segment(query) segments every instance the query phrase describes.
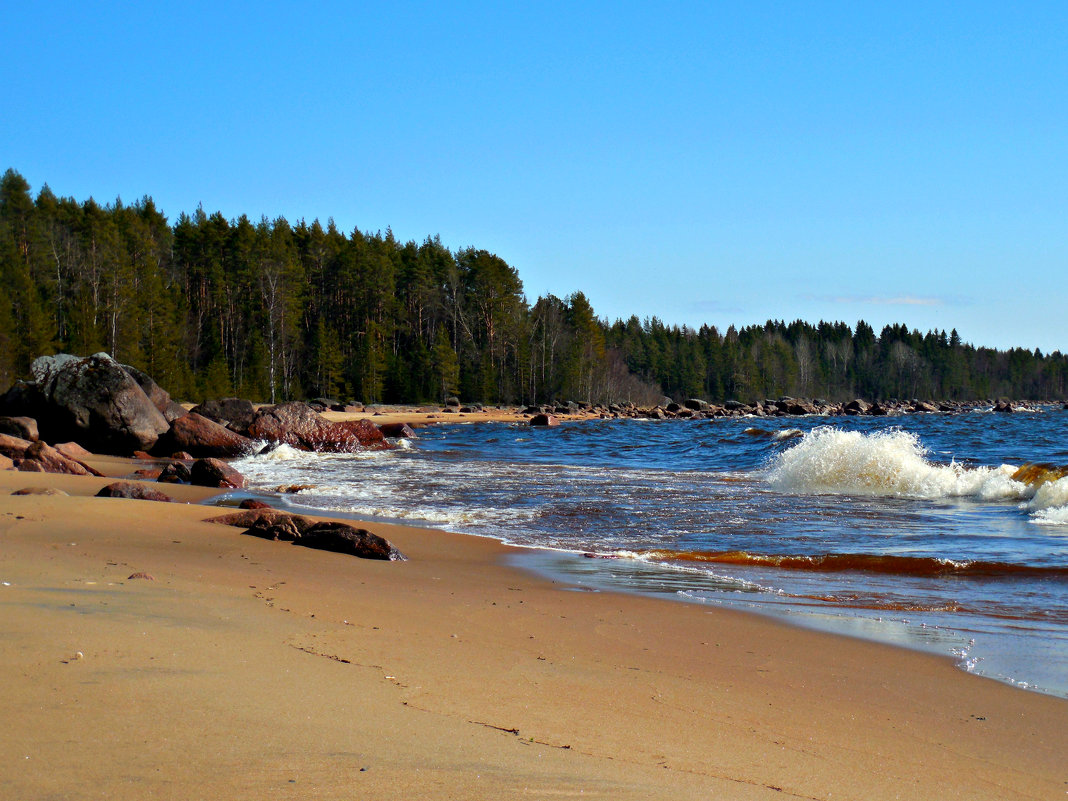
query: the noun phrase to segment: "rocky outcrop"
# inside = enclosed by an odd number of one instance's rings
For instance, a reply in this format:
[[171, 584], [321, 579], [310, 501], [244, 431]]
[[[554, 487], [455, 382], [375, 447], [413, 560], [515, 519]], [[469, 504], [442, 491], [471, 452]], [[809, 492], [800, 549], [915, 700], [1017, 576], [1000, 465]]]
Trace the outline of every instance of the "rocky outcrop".
[[208, 457], [226, 458], [246, 455], [253, 450], [253, 441], [196, 412], [190, 413], [173, 421], [167, 434], [161, 437], [155, 449], [160, 453], [185, 452], [197, 458]]
[[171, 498], [165, 494], [149, 486], [133, 482], [116, 482], [106, 486], [97, 493], [97, 497], [120, 498], [171, 502]]
[[107, 354], [100, 353], [86, 358], [63, 354], [39, 357], [31, 366], [33, 381], [17, 384], [0, 399], [0, 413], [33, 417], [37, 422], [40, 438], [50, 442], [72, 440], [95, 452], [126, 454], [139, 449], [147, 451], [169, 427], [167, 421], [134, 378]]
[[214, 458], [205, 458], [195, 461], [190, 470], [190, 482], [194, 485], [215, 488], [244, 488], [245, 480], [241, 473], [220, 459]]
[[247, 432], [252, 439], [261, 439], [273, 443], [283, 443], [303, 450], [340, 453], [354, 452], [365, 449], [387, 449], [391, 447], [376, 425], [367, 420], [332, 423], [325, 419], [304, 403], [292, 402], [262, 409], [257, 412]]

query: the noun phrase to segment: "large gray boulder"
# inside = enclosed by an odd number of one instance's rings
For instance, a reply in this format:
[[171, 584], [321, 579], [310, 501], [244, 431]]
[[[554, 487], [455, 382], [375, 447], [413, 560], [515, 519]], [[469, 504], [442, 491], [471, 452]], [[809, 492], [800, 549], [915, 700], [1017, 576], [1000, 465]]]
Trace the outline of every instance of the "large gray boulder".
[[40, 357], [30, 365], [35, 387], [41, 398], [41, 406], [35, 415], [42, 439], [53, 442], [73, 440], [91, 451], [116, 454], [128, 454], [136, 450], [148, 450], [169, 427], [168, 421], [134, 378], [118, 363], [105, 352], [84, 358], [63, 354]]

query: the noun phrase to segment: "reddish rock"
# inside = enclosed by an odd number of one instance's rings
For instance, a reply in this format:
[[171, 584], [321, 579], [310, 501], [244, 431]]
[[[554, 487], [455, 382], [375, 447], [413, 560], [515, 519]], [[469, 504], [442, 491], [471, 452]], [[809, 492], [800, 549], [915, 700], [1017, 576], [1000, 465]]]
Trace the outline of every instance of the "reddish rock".
[[54, 445], [55, 449], [68, 458], [81, 462], [91, 457], [94, 455], [76, 442], [65, 442]]
[[33, 444], [31, 441], [10, 435], [0, 433], [0, 453], [12, 459], [19, 459], [23, 458], [27, 449]]
[[228, 458], [249, 454], [253, 449], [253, 441], [197, 413], [192, 412], [173, 421], [169, 432], [161, 440], [160, 446], [164, 452], [182, 451], [199, 458], [206, 457]]
[[145, 468], [134, 471], [130, 477], [140, 480], [157, 480], [160, 476], [162, 472], [162, 468]]
[[14, 468], [14, 463], [12, 459], [5, 455], [0, 454], [0, 470], [9, 470]]
[[314, 521], [299, 515], [293, 515], [271, 508], [246, 510], [208, 519], [206, 522], [245, 528], [251, 528], [256, 527], [265, 528], [285, 518], [291, 519], [298, 530], [303, 531], [314, 525]]
[[330, 425], [323, 446], [315, 449], [328, 451], [347, 452], [364, 449], [375, 450], [385, 450], [391, 447], [381, 429], [369, 420], [365, 420], [338, 422]]
[[170, 458], [174, 460], [185, 461], [193, 461], [195, 457], [187, 451], [176, 451], [170, 455]]
[[217, 488], [243, 488], [245, 484], [245, 479], [238, 471], [220, 459], [212, 458], [205, 458], [196, 461], [192, 466], [190, 480], [193, 485]]
[[531, 426], [550, 427], [559, 425], [559, 421], [554, 416], [542, 413], [541, 414], [537, 414], [532, 417], [529, 424]]
[[182, 462], [175, 462], [165, 466], [159, 474], [157, 480], [162, 483], [190, 483], [191, 479], [191, 469]]
[[38, 495], [45, 496], [69, 496], [69, 493], [54, 487], [27, 487], [15, 491], [10, 494], [20, 496]]
[[274, 541], [287, 541], [291, 542], [299, 540], [302, 535], [301, 529], [291, 516], [283, 515], [270, 518], [265, 517], [257, 519], [255, 523], [242, 533]]
[[150, 460], [154, 458], [151, 455], [141, 450], [133, 451], [132, 458], [142, 460]]
[[39, 440], [39, 435], [37, 422], [33, 417], [19, 416], [11, 417], [0, 417], [0, 434], [4, 434], [33, 442]]
[[239, 508], [245, 510], [254, 510], [267, 509], [271, 508], [269, 504], [261, 500], [250, 498], [246, 498], [239, 503]]
[[300, 449], [324, 452], [352, 452], [365, 449], [386, 449], [390, 447], [378, 427], [366, 420], [331, 423], [322, 417], [306, 404], [298, 402], [292, 402], [259, 410], [249, 428], [249, 436], [254, 439], [261, 439], [274, 443], [284, 443]]
[[171, 498], [163, 493], [149, 486], [132, 482], [120, 481], [106, 486], [97, 493], [97, 497], [134, 499], [171, 502]]
[[80, 463], [64, 456], [60, 452], [43, 442], [38, 441], [28, 447], [19, 466], [19, 471], [30, 472], [41, 472], [80, 475], [92, 475], [89, 469]]

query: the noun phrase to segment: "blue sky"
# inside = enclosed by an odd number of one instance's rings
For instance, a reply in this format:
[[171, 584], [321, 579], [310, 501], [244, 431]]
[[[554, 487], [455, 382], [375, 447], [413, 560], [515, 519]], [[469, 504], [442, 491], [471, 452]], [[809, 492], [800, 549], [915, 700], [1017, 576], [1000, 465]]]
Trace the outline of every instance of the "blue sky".
[[343, 231], [392, 229], [403, 240], [437, 234], [452, 249], [472, 245], [495, 252], [519, 270], [529, 298], [584, 290], [600, 317], [657, 316], [668, 323], [729, 325], [784, 319], [902, 322], [922, 330], [955, 328], [972, 344], [1068, 351], [1068, 4], [830, 3], [429, 3], [209, 4], [188, 2], [176, 7], [83, 3], [7, 4], [0, 34], [0, 168], [15, 167], [37, 191], [46, 182], [60, 196], [132, 201], [148, 193], [171, 219], [198, 206], [235, 216], [334, 219]]

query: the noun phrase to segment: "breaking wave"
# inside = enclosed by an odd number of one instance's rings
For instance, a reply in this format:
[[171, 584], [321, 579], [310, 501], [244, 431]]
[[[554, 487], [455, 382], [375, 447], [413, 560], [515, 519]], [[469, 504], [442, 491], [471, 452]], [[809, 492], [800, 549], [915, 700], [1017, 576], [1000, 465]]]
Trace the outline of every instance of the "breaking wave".
[[939, 464], [928, 461], [928, 452], [915, 434], [900, 430], [865, 433], [824, 427], [813, 430], [792, 447], [776, 456], [768, 473], [768, 484], [781, 491], [807, 493], [818, 492], [901, 497], [932, 500], [947, 498], [960, 498], [992, 502], [1019, 502], [1036, 523], [1047, 525], [1068, 525], [1068, 468], [1045, 464], [1003, 465], [996, 467], [967, 467], [958, 463]]

